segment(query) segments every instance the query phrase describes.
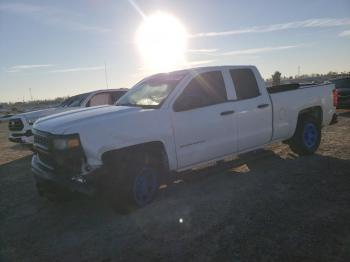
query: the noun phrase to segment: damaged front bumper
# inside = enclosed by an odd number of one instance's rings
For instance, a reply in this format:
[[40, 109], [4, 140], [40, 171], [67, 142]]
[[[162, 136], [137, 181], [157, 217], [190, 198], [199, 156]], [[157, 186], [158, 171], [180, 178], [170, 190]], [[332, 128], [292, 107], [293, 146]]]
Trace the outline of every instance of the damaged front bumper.
[[84, 174], [80, 174], [72, 173], [66, 170], [62, 170], [54, 169], [46, 165], [40, 161], [39, 157], [35, 154], [32, 158], [31, 169], [34, 174], [35, 180], [46, 180], [51, 182], [56, 183], [68, 189], [73, 192], [78, 192], [89, 195], [94, 195], [97, 191], [99, 183], [103, 177], [106, 173], [103, 167], [99, 167], [92, 170]]

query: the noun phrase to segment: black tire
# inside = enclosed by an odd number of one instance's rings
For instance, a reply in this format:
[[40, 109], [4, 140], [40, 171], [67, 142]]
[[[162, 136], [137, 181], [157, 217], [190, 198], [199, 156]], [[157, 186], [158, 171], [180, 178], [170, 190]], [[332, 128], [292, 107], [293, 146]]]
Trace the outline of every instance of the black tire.
[[63, 202], [68, 201], [72, 199], [74, 194], [69, 190], [53, 183], [52, 182], [40, 179], [36, 179], [36, 185], [37, 191], [40, 196], [45, 198], [52, 202]]
[[[153, 201], [157, 194], [159, 189], [162, 169], [158, 159], [156, 159], [149, 153], [144, 153], [140, 152], [131, 154], [124, 166], [110, 171], [113, 182], [109, 185], [108, 194], [109, 200], [111, 200], [112, 204], [116, 211], [125, 213], [132, 211], [136, 208], [144, 207]], [[118, 174], [112, 174], [117, 170]]]
[[300, 116], [297, 125], [296, 130], [293, 136], [288, 142], [289, 146], [293, 152], [299, 155], [310, 155], [314, 153], [318, 148], [320, 144], [321, 138], [321, 128], [319, 122], [312, 117], [308, 116]]

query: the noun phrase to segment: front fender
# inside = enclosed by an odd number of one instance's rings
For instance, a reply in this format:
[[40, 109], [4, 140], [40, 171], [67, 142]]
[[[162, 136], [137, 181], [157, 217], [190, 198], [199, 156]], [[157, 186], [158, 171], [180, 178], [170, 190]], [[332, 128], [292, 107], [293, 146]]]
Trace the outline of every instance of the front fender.
[[131, 114], [127, 114], [117, 117], [112, 116], [98, 120], [90, 121], [84, 125], [79, 125], [79, 133], [83, 148], [87, 157], [88, 163], [92, 163], [95, 165], [102, 164], [102, 155], [107, 152], [110, 151], [152, 142], [157, 141], [162, 143], [169, 159], [169, 168], [172, 170], [177, 169], [176, 152], [172, 128], [170, 118], [167, 111], [158, 109], [159, 110], [143, 110], [135, 112]]

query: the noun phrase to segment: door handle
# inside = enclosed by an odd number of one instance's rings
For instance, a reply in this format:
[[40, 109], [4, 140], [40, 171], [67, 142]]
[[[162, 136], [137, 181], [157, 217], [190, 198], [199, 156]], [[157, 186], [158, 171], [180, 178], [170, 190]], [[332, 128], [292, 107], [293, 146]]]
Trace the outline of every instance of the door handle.
[[234, 112], [234, 110], [228, 110], [230, 111], [225, 111], [220, 113], [221, 116], [230, 115], [228, 114], [233, 114]]
[[269, 104], [261, 104], [257, 106], [257, 108], [261, 109], [269, 106]]

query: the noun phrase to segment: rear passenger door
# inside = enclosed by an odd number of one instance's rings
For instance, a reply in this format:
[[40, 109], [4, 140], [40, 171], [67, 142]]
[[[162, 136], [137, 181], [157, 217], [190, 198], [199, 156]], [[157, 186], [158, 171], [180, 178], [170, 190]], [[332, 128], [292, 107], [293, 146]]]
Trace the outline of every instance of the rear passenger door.
[[225, 81], [221, 70], [202, 73], [195, 76], [192, 79], [185, 87], [182, 92], [176, 99], [173, 105], [172, 119], [178, 163], [178, 170], [195, 164], [218, 158], [236, 151], [237, 138], [233, 124], [235, 117], [233, 106], [233, 102], [228, 101]]
[[257, 81], [257, 77], [253, 71], [249, 68], [244, 68], [240, 69], [233, 69], [229, 70], [230, 75], [236, 92], [237, 99], [235, 105], [235, 112], [237, 116], [236, 124], [238, 139], [238, 151], [243, 151], [266, 144], [270, 141], [272, 134], [272, 108], [270, 100], [265, 90], [260, 90]]

